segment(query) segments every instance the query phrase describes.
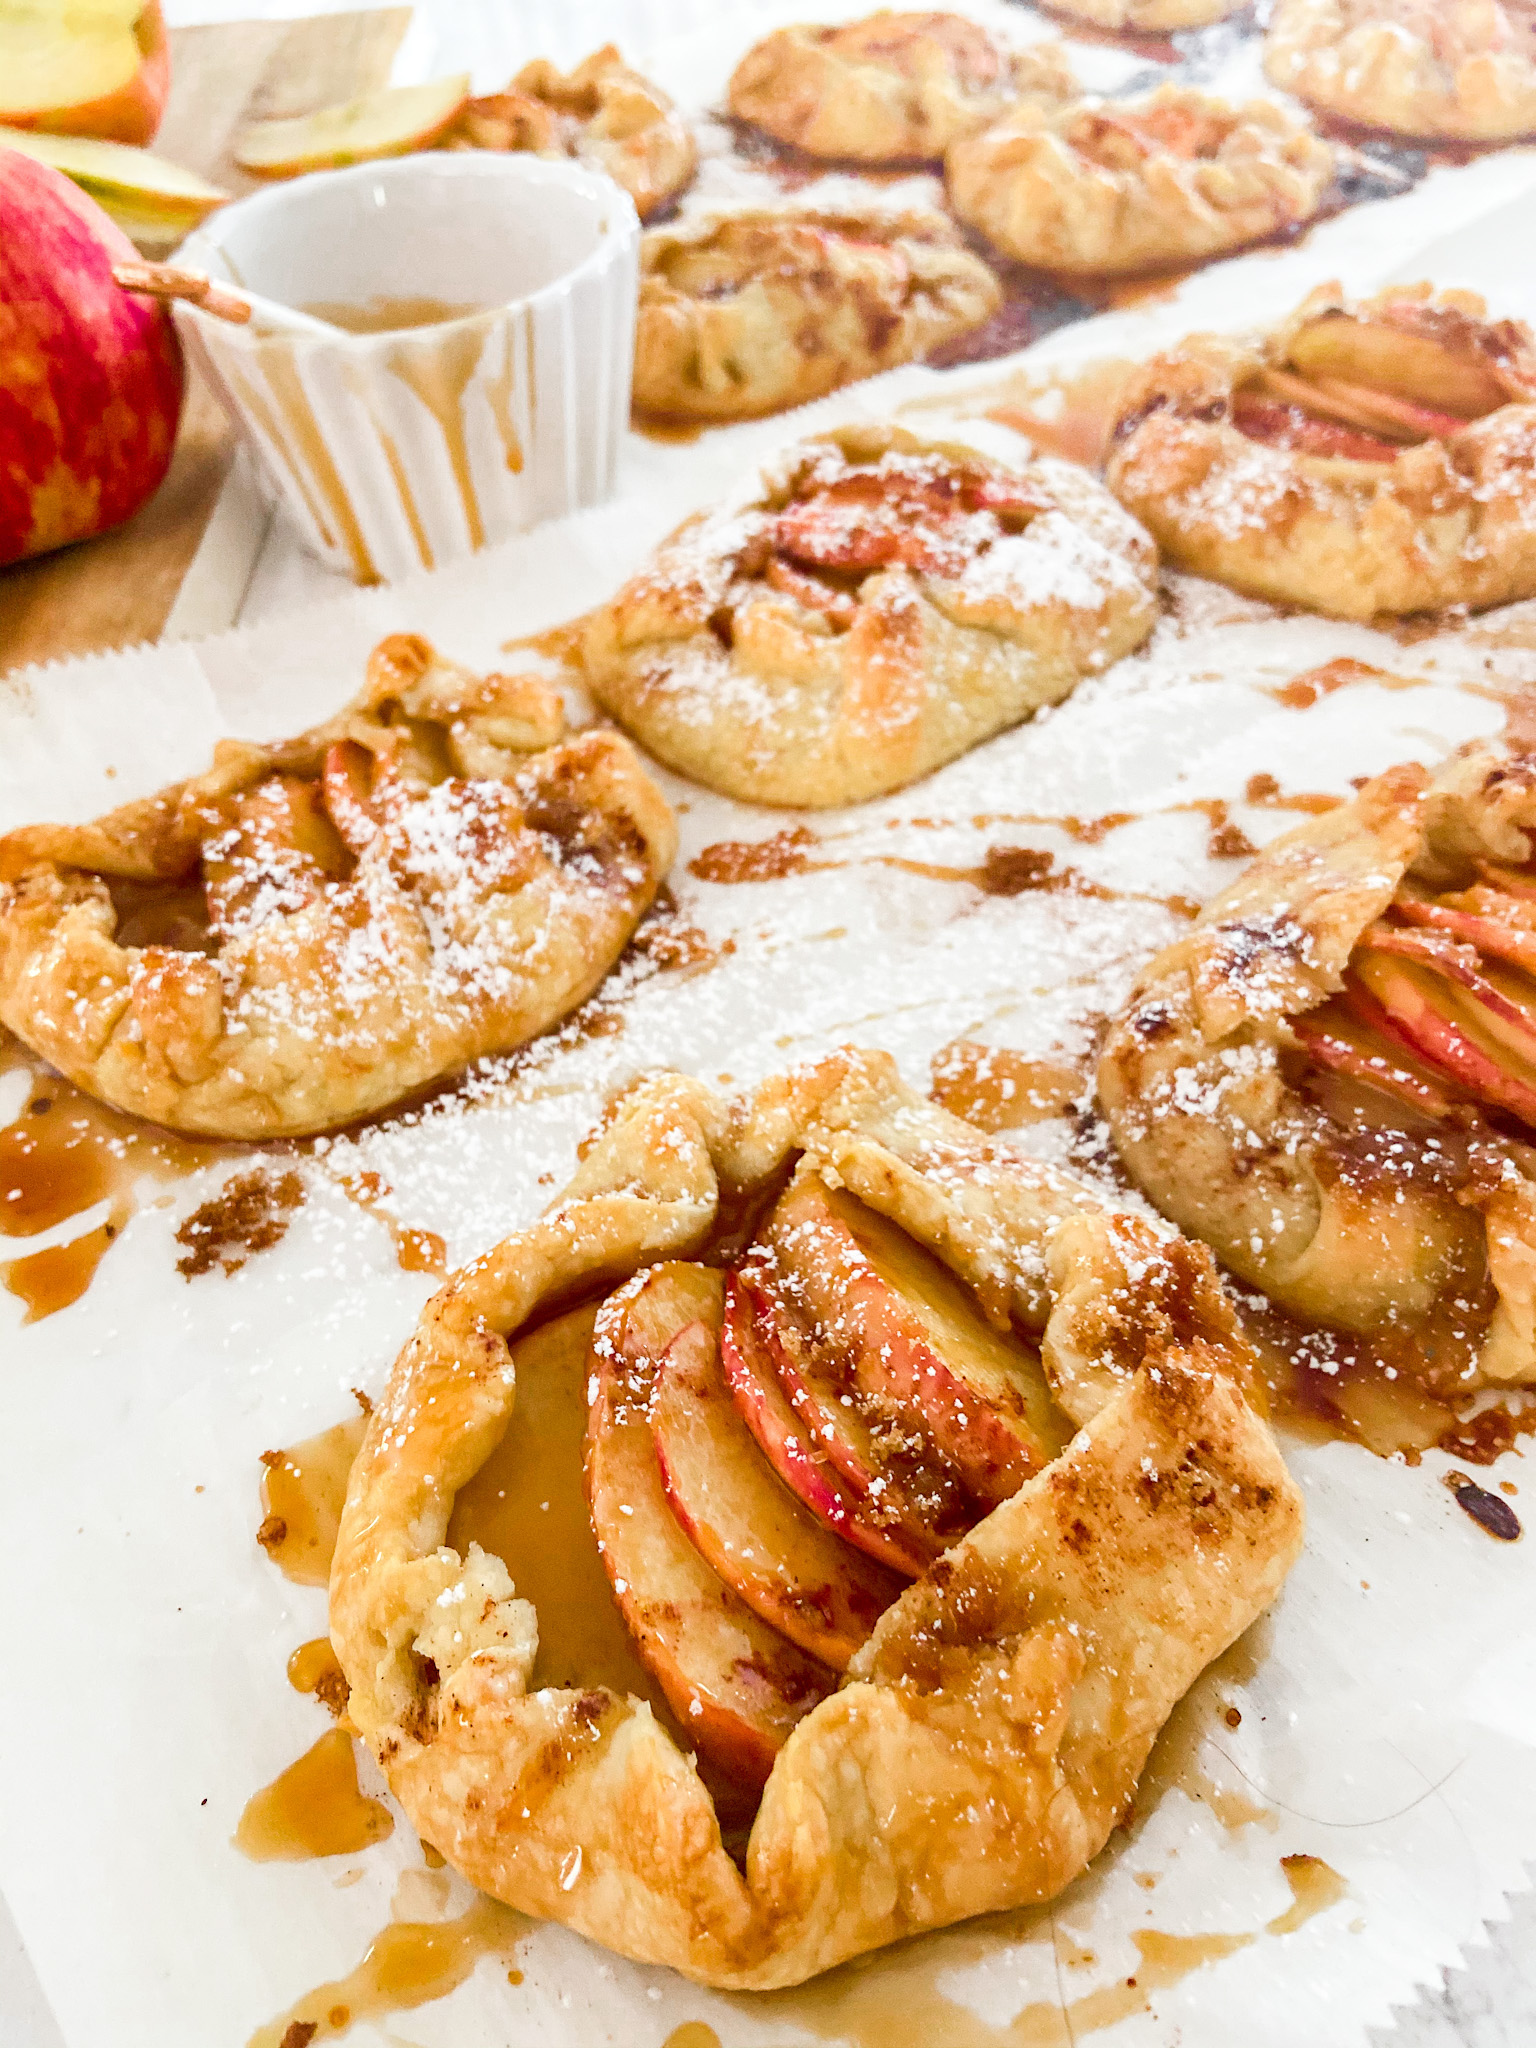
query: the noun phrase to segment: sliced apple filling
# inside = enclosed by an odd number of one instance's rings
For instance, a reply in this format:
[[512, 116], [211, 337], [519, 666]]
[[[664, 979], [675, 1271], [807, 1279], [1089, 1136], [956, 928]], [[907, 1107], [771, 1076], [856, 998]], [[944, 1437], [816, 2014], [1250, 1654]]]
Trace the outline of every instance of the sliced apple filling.
[[1036, 1350], [989, 1324], [963, 1284], [901, 1230], [814, 1174], [802, 1172], [775, 1206], [760, 1237], [730, 1272], [683, 1262], [656, 1266], [608, 1299], [594, 1331], [585, 1476], [593, 1528], [615, 1598], [638, 1651], [702, 1758], [743, 1790], [755, 1793], [795, 1724], [827, 1695], [904, 1585], [1061, 1451], [1073, 1429], [1052, 1401]]
[[945, 456], [892, 451], [871, 462], [850, 464], [834, 455], [817, 458], [798, 481], [788, 504], [759, 528], [738, 557], [738, 575], [757, 578], [810, 611], [820, 613], [833, 631], [845, 631], [854, 621], [859, 587], [875, 572], [897, 567], [952, 580], [1001, 537], [1020, 533], [1052, 504], [1023, 477], [1010, 477], [979, 463], [974, 470]]
[[1536, 872], [1478, 863], [1478, 879], [1466, 888], [1435, 892], [1410, 879], [1401, 884], [1387, 915], [1369, 927], [1354, 950], [1341, 994], [1295, 1021], [1295, 1032], [1316, 1065], [1383, 1091], [1414, 1111], [1435, 1120], [1465, 1120], [1469, 1105], [1536, 1130]]
[[1323, 458], [1392, 464], [1405, 448], [1450, 437], [1507, 403], [1514, 394], [1497, 367], [1498, 330], [1445, 310], [1404, 301], [1368, 318], [1334, 308], [1306, 322], [1296, 331], [1281, 361], [1264, 366], [1234, 395], [1233, 422], [1251, 439]]

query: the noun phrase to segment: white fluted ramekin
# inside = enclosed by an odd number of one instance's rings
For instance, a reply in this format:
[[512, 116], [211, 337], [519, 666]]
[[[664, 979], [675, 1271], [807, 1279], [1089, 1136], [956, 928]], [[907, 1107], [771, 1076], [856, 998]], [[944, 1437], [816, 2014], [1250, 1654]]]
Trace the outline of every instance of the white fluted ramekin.
[[488, 308], [458, 320], [382, 334], [279, 335], [218, 320], [186, 303], [175, 308], [182, 335], [256, 453], [266, 488], [281, 497], [320, 559], [361, 582], [396, 579], [608, 497], [628, 419], [637, 292], [638, 223], [631, 200], [610, 179], [576, 164], [521, 154], [429, 153], [301, 177], [225, 207], [183, 245], [176, 261], [290, 306], [411, 298]]

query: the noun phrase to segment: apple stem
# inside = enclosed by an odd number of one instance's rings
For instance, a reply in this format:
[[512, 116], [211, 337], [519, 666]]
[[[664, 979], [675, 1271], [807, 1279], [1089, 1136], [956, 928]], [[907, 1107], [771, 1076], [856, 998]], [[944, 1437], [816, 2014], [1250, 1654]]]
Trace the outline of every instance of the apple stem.
[[249, 323], [253, 309], [247, 300], [220, 287], [205, 275], [171, 265], [151, 262], [132, 262], [113, 265], [113, 279], [124, 291], [166, 300], [180, 299], [193, 303], [212, 316], [237, 324]]

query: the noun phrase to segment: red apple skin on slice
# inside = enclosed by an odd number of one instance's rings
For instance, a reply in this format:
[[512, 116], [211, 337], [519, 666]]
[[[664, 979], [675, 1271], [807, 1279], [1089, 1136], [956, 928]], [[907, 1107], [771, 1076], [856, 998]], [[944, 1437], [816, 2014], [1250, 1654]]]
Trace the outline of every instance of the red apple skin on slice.
[[656, 1375], [649, 1413], [662, 1482], [674, 1518], [715, 1574], [765, 1621], [817, 1660], [841, 1671], [902, 1588], [903, 1581], [864, 1558], [813, 1516], [774, 1474], [735, 1408], [720, 1360], [720, 1329], [702, 1318], [684, 1328], [668, 1347]]
[[1393, 913], [1407, 923], [1445, 933], [1449, 938], [1474, 946], [1482, 955], [1503, 960], [1536, 975], [1536, 921], [1529, 898], [1519, 898], [1482, 886], [1465, 891], [1458, 897], [1440, 900], [1400, 893], [1393, 903]]
[[737, 1274], [727, 1278], [725, 1319], [721, 1331], [721, 1361], [736, 1409], [773, 1469], [818, 1520], [868, 1557], [909, 1579], [920, 1577], [939, 1550], [931, 1541], [915, 1543], [898, 1528], [888, 1528], [867, 1519], [854, 1492], [825, 1455], [813, 1447], [786, 1395], [768, 1351], [756, 1332], [751, 1301]]
[[779, 1299], [815, 1331], [855, 1388], [918, 1423], [976, 1498], [990, 1508], [1005, 1499], [1060, 1452], [1072, 1431], [1055, 1407], [1038, 1356], [990, 1325], [953, 1273], [891, 1221], [810, 1173], [800, 1173], [780, 1200], [764, 1233], [764, 1244], [775, 1260]]
[[1345, 1078], [1375, 1088], [1409, 1108], [1437, 1120], [1450, 1114], [1451, 1102], [1439, 1086], [1419, 1074], [1397, 1053], [1395, 1034], [1382, 1034], [1383, 1043], [1374, 1046], [1345, 1006], [1329, 1004], [1322, 1010], [1291, 1019], [1291, 1029], [1312, 1061]]
[[701, 1267], [668, 1263], [649, 1270], [637, 1287], [621, 1289], [600, 1311], [593, 1335], [585, 1464], [587, 1496], [599, 1550], [618, 1604], [641, 1657], [702, 1757], [739, 1785], [760, 1789], [791, 1730], [836, 1684], [835, 1674], [770, 1628], [723, 1584], [683, 1533], [666, 1502], [647, 1410], [659, 1361], [681, 1327], [720, 1314], [721, 1275]]
[[798, 1320], [783, 1306], [770, 1279], [771, 1267], [760, 1264], [742, 1267], [736, 1278], [751, 1308], [753, 1330], [800, 1425], [813, 1446], [829, 1459], [855, 1500], [859, 1519], [868, 1527], [877, 1528], [916, 1561], [921, 1571], [988, 1512], [916, 1421], [902, 1421], [866, 1397], [845, 1391], [833, 1378]]
[[[1525, 1122], [1536, 1127], [1536, 1072], [1514, 1054], [1489, 1045], [1472, 1012], [1474, 1005], [1458, 999], [1460, 993], [1448, 976], [1451, 963], [1448, 955], [1431, 965], [1388, 939], [1404, 939], [1410, 935], [1377, 932], [1357, 952], [1351, 969], [1407, 1039], [1417, 1058], [1486, 1104], [1507, 1110]], [[1479, 1003], [1485, 1017], [1491, 1015], [1490, 1005]]]

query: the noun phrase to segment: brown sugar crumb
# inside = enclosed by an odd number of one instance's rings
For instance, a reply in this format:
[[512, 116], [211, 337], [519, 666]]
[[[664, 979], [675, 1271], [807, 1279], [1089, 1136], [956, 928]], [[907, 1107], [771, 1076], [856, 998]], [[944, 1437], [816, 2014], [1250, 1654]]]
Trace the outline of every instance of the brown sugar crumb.
[[290, 2023], [283, 2033], [279, 2048], [308, 2048], [318, 2031], [318, 2022], [297, 2020]]
[[1241, 1725], [1242, 1715], [1239, 1709], [1234, 1706], [1228, 1706], [1224, 1712], [1223, 1719], [1229, 1728], [1235, 1729]]
[[283, 1517], [276, 1515], [269, 1515], [263, 1521], [257, 1531], [256, 1539], [259, 1545], [270, 1551], [279, 1548], [287, 1538], [287, 1524]]
[[1279, 781], [1270, 773], [1257, 773], [1249, 778], [1245, 786], [1245, 800], [1252, 804], [1262, 804], [1278, 796], [1280, 792]]
[[189, 1280], [219, 1267], [227, 1276], [240, 1269], [252, 1255], [277, 1245], [288, 1231], [288, 1214], [305, 1200], [304, 1182], [296, 1172], [275, 1173], [263, 1168], [232, 1177], [219, 1193], [190, 1214], [176, 1231], [176, 1241], [185, 1248], [185, 1255], [177, 1260], [177, 1272]]
[[1211, 859], [1234, 859], [1251, 858], [1259, 850], [1240, 827], [1230, 821], [1213, 827], [1207, 838], [1207, 853]]
[[367, 1418], [373, 1414], [373, 1402], [367, 1393], [356, 1387], [352, 1387], [350, 1391], [361, 1413]]
[[989, 895], [1009, 897], [1035, 890], [1058, 889], [1071, 884], [1068, 872], [1056, 872], [1054, 856], [1046, 850], [995, 844], [987, 849], [976, 878], [978, 886]]

